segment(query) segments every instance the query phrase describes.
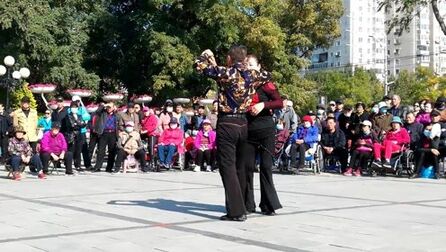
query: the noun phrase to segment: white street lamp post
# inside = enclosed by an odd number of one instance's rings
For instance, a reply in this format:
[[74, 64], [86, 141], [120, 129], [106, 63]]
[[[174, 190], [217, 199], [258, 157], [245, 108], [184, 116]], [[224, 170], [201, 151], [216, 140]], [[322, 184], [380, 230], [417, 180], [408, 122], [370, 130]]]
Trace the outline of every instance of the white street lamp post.
[[25, 67], [21, 68], [17, 71], [18, 70], [14, 70], [14, 64], [16, 63], [14, 57], [10, 56], [6, 56], [3, 61], [4, 65], [0, 65], [0, 87], [2, 87], [6, 88], [6, 109], [9, 110], [9, 93], [19, 85], [21, 79], [25, 79], [29, 77], [30, 75], [30, 71], [29, 69]]

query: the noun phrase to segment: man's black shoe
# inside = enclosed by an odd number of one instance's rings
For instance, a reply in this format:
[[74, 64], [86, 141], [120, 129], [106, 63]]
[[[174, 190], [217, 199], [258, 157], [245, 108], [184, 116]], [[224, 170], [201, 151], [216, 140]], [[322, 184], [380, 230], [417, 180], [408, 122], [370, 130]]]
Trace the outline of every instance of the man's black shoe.
[[261, 213], [264, 215], [269, 216], [275, 216], [276, 215], [275, 211], [265, 211]]
[[225, 221], [235, 221], [242, 222], [247, 220], [247, 217], [244, 213], [243, 215], [236, 217], [231, 217], [227, 215], [224, 215], [220, 217], [220, 220]]
[[250, 209], [252, 210], [246, 210], [245, 214], [248, 215], [253, 214], [251, 213], [256, 213], [256, 210], [254, 209]]
[[91, 172], [100, 172], [102, 170], [99, 168], [97, 169], [92, 169]]

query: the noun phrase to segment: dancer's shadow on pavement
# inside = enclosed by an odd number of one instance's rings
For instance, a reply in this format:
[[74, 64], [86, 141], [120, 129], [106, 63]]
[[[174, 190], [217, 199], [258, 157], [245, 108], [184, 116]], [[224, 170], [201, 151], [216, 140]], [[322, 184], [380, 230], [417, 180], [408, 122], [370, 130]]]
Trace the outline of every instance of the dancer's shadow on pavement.
[[115, 205], [130, 206], [138, 206], [154, 208], [162, 210], [170, 211], [180, 213], [188, 214], [210, 219], [218, 219], [220, 216], [210, 215], [203, 212], [216, 212], [223, 213], [226, 211], [224, 206], [218, 205], [205, 204], [201, 203], [185, 201], [178, 201], [166, 199], [161, 199], [157, 199], [141, 200], [113, 200], [108, 202], [107, 204]]

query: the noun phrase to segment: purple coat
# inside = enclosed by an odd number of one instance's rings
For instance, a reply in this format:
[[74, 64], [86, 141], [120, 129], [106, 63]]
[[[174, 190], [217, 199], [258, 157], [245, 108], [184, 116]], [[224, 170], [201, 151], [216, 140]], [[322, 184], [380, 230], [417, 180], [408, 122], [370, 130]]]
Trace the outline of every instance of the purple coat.
[[[213, 150], [214, 148], [215, 150], [216, 142], [216, 133], [214, 130], [210, 130], [212, 131], [209, 131], [209, 149]], [[197, 135], [194, 141], [194, 145], [195, 149], [200, 149], [201, 145], [201, 141], [203, 137], [204, 132], [205, 131], [201, 130], [197, 133]]]
[[431, 122], [430, 113], [419, 113], [416, 117], [416, 122], [423, 124], [425, 126], [430, 124]]
[[40, 152], [43, 153], [53, 153], [57, 155], [58, 155], [63, 152], [67, 152], [67, 144], [65, 139], [62, 133], [59, 132], [56, 136], [52, 135], [51, 131], [47, 131], [49, 132], [44, 133], [43, 137], [40, 143]]

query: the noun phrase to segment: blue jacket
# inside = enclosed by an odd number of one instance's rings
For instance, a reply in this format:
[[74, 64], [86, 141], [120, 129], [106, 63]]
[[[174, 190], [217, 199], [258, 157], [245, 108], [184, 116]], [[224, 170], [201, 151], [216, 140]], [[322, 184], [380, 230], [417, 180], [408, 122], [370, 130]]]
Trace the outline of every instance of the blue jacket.
[[47, 121], [44, 117], [40, 117], [38, 121], [38, 125], [36, 125], [40, 128], [42, 128], [44, 133], [50, 130], [51, 130], [52, 124], [51, 118], [48, 120]]
[[[80, 118], [85, 122], [87, 123], [90, 119], [91, 121], [91, 116], [88, 112], [85, 107], [80, 106], [77, 113]], [[83, 127], [80, 132], [82, 133], [86, 133], [87, 131], [87, 127]], [[68, 112], [68, 114], [71, 114], [71, 110], [69, 107]]]
[[302, 124], [297, 129], [295, 133], [294, 132], [290, 139], [290, 144], [294, 144], [297, 140], [304, 140], [304, 143], [308, 144], [310, 148], [318, 141], [318, 129], [317, 127], [313, 125], [309, 128], [305, 128]]

